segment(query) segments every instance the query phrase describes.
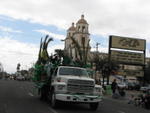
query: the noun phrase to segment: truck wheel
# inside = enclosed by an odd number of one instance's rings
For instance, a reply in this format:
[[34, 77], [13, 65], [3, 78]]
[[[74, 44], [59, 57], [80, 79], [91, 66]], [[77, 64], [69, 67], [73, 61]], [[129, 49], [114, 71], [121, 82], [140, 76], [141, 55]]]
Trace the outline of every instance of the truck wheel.
[[44, 93], [42, 87], [39, 92], [40, 95], [40, 99], [43, 100], [44, 100]]
[[43, 100], [47, 100], [47, 94], [45, 86], [44, 88], [43, 86], [40, 90], [40, 99]]
[[97, 110], [99, 103], [90, 103], [90, 109], [93, 110]]
[[52, 108], [56, 108], [58, 105], [58, 100], [56, 100], [56, 96], [54, 92], [54, 90], [51, 95], [51, 104]]

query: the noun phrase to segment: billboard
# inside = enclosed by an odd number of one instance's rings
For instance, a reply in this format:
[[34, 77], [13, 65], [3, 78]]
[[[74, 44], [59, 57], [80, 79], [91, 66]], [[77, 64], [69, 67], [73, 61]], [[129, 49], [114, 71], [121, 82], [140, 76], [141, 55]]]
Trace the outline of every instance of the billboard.
[[144, 54], [142, 53], [138, 53], [125, 51], [121, 51], [111, 50], [110, 55], [110, 59], [113, 60], [114, 60], [122, 64], [139, 65], [144, 65]]
[[127, 75], [139, 77], [143, 77], [144, 75], [144, 74], [143, 70], [124, 70], [123, 74], [124, 72], [124, 75]]
[[142, 39], [129, 38], [125, 37], [115, 36], [110, 36], [110, 48], [114, 48], [125, 49], [131, 50], [144, 51], [145, 49], [146, 40]]

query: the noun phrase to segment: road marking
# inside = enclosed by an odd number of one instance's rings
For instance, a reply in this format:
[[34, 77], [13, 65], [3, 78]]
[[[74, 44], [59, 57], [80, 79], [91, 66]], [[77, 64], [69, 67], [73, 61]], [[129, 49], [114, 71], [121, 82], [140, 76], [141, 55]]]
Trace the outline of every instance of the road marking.
[[118, 111], [118, 113], [126, 113], [123, 111]]
[[29, 92], [28, 95], [31, 96], [35, 96], [33, 94]]
[[48, 108], [51, 112], [52, 113], [59, 113], [57, 112], [53, 109], [49, 107]]

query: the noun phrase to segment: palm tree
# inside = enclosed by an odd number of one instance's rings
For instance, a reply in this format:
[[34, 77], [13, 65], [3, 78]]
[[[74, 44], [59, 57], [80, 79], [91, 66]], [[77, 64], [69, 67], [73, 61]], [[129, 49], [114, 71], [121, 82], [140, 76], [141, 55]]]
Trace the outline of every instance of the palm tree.
[[46, 35], [45, 39], [42, 43], [42, 39], [41, 37], [40, 46], [38, 58], [37, 64], [42, 64], [40, 63], [45, 64], [49, 58], [49, 55], [47, 51], [48, 44], [52, 41], [53, 41], [53, 38], [51, 37], [48, 36], [50, 35]]
[[72, 43], [77, 51], [77, 52], [79, 55], [81, 62], [82, 60], [82, 53], [81, 48], [77, 41], [72, 37], [70, 37], [72, 41]]
[[85, 45], [85, 40], [82, 40], [82, 45], [80, 46], [76, 40], [72, 37], [71, 36], [72, 43], [74, 46], [76, 54], [80, 54], [79, 55], [80, 62], [82, 62], [84, 66], [85, 65], [87, 64], [87, 59], [89, 47], [89, 40], [88, 43], [87, 48]]

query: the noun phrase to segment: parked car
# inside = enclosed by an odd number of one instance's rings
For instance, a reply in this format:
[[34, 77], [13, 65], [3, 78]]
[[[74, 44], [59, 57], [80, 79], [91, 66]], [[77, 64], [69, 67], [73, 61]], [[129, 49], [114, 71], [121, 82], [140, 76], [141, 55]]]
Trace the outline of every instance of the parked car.
[[8, 77], [11, 79], [9, 80], [14, 80], [14, 77], [12, 76]]
[[140, 90], [141, 86], [140, 84], [135, 82], [134, 85], [135, 83], [134, 89], [138, 91]]
[[140, 88], [140, 91], [147, 92], [145, 91], [150, 90], [150, 83], [149, 85], [143, 86]]
[[121, 82], [119, 83], [118, 84], [118, 88], [123, 89], [127, 89], [127, 84], [125, 82]]
[[19, 77], [18, 75], [16, 79], [20, 81], [24, 81], [25, 79], [25, 77], [21, 75], [19, 75]]
[[130, 90], [140, 90], [140, 86], [141, 87], [139, 83], [137, 82], [128, 82], [127, 85], [127, 89]]
[[127, 85], [127, 89], [132, 90], [134, 90], [135, 86], [134, 82], [128, 82]]

